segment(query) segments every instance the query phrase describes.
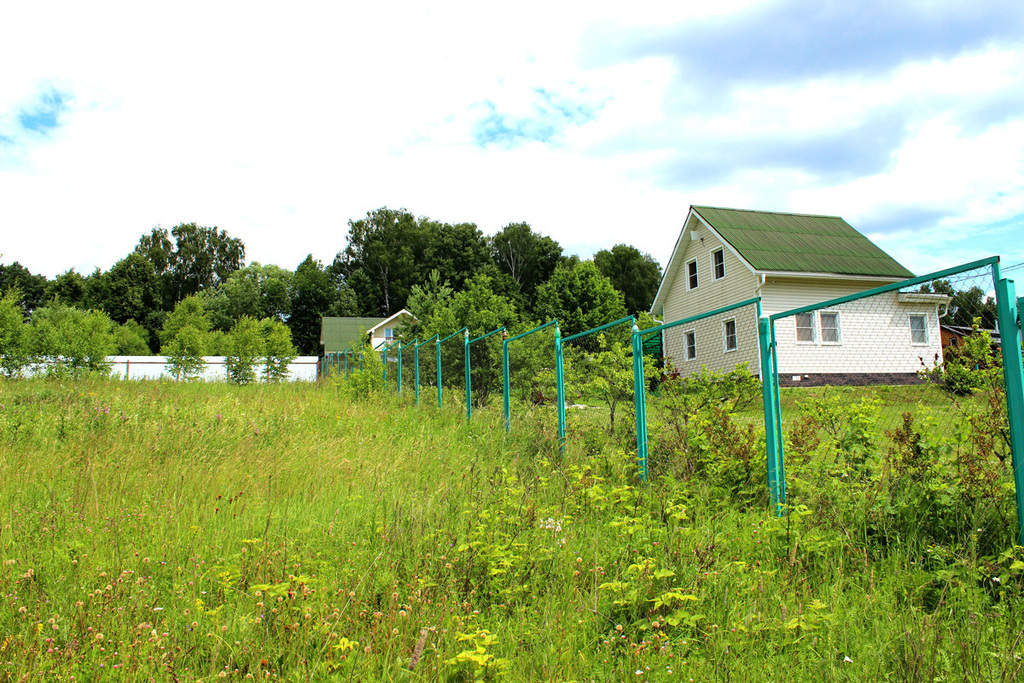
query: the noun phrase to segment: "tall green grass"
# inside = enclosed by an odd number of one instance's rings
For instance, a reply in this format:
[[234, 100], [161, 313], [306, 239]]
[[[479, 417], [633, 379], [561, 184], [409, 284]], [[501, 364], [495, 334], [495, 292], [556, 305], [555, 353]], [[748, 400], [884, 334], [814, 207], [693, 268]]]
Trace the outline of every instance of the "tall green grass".
[[224, 385], [94, 381], [67, 383], [36, 380], [0, 383], [0, 681], [86, 680], [560, 680], [1015, 680], [1022, 667], [1021, 555], [1010, 523], [985, 534], [999, 553], [966, 543], [939, 545], [888, 537], [885, 543], [827, 505], [826, 494], [782, 519], [771, 516], [760, 478], [738, 493], [709, 478], [676, 474], [641, 486], [630, 454], [581, 432], [559, 455], [552, 414], [520, 415], [513, 435], [504, 434], [499, 410], [482, 409], [468, 425], [463, 412], [372, 396], [353, 403], [334, 384], [230, 387]]

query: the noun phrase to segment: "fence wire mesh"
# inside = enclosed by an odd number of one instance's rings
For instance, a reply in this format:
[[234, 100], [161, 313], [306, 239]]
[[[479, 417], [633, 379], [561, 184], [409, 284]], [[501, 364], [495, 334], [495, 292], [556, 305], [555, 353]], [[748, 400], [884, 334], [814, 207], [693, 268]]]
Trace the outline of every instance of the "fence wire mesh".
[[[897, 509], [907, 491], [916, 491], [913, 515], [939, 539], [963, 533], [989, 533], [996, 520], [1012, 519], [1011, 452], [1004, 379], [999, 345], [993, 266], [986, 264], [870, 296], [852, 295], [772, 316], [779, 382], [779, 419], [789, 490], [789, 506], [807, 501], [813, 489], [802, 484], [817, 476], [842, 477], [865, 496], [877, 497], [880, 505]], [[892, 515], [879, 513], [878, 520], [890, 520]]]
[[442, 405], [465, 406], [465, 350], [463, 333], [459, 332], [443, 340], [440, 345], [441, 353], [441, 379]]
[[417, 376], [418, 378], [418, 392], [420, 404], [436, 402], [437, 371], [436, 348], [436, 335], [435, 338], [421, 342], [412, 348], [412, 378], [414, 393], [417, 389]]
[[759, 477], [763, 468], [763, 437], [757, 430], [763, 420], [763, 405], [760, 378], [757, 321], [758, 309], [756, 300], [750, 300], [728, 310], [692, 317], [640, 332], [644, 352], [648, 466], [651, 476], [672, 473], [690, 476], [717, 464], [710, 461], [719, 453], [728, 450], [722, 457], [738, 459], [743, 476]]
[[523, 336], [510, 339], [508, 345], [509, 371], [509, 416], [510, 426], [531, 413], [541, 413], [553, 429], [557, 416], [550, 410], [555, 407], [557, 397], [554, 331], [553, 322], [529, 331]]
[[499, 328], [472, 339], [469, 348], [470, 370], [470, 387], [472, 394], [473, 409], [486, 407], [495, 401], [501, 402], [503, 387], [502, 354], [502, 334], [505, 328]]
[[606, 440], [599, 436], [603, 432], [611, 439], [618, 439], [628, 448], [635, 449], [635, 397], [631, 337], [634, 321], [632, 317], [576, 335], [566, 337], [563, 343], [563, 360], [566, 412], [566, 438], [581, 439], [586, 449], [600, 450]]

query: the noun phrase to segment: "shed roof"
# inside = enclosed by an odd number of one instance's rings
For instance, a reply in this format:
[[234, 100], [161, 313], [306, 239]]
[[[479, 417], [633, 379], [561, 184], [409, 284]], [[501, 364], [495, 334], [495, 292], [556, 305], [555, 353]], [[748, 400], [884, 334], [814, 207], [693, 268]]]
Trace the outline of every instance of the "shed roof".
[[322, 317], [321, 344], [325, 353], [331, 353], [351, 350], [354, 343], [363, 342], [363, 335], [369, 330], [385, 320], [385, 318], [375, 317]]
[[730, 209], [704, 206], [693, 206], [692, 210], [717, 232], [757, 271], [778, 271], [903, 278], [914, 277], [912, 273], [838, 216], [827, 216]]

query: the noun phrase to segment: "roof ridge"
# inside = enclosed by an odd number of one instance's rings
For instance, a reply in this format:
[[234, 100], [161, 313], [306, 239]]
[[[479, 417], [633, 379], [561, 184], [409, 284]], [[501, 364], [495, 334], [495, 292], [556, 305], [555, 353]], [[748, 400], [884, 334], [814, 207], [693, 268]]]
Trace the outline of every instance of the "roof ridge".
[[773, 211], [769, 211], [750, 209], [742, 209], [727, 207], [719, 207], [707, 205], [691, 205], [691, 209], [710, 209], [722, 211], [728, 211], [750, 213], [789, 216], [797, 216], [815, 218], [832, 218], [846, 221], [840, 216], [836, 215]]

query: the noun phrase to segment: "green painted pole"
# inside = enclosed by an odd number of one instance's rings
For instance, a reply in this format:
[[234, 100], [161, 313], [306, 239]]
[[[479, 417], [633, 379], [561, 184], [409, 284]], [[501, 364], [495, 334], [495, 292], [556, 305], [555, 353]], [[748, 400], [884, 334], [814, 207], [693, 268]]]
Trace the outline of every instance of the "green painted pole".
[[470, 335], [468, 329], [464, 332], [464, 359], [465, 381], [466, 410], [467, 418], [467, 422], [470, 421], [472, 413], [471, 375], [470, 358]]
[[644, 367], [642, 340], [638, 326], [634, 323], [632, 330], [633, 354], [634, 388], [634, 398], [636, 421], [636, 431], [637, 455], [641, 481], [648, 482], [648, 459]]
[[772, 372], [772, 392], [774, 396], [774, 408], [776, 420], [778, 478], [780, 487], [780, 500], [783, 505], [787, 505], [787, 490], [785, 464], [785, 455], [782, 424], [781, 395], [779, 380], [778, 361], [778, 347], [775, 332], [775, 321], [771, 319], [769, 323], [770, 329]]
[[387, 357], [388, 345], [383, 343], [382, 347], [383, 373], [383, 385], [386, 390], [387, 376]]
[[1004, 278], [996, 281], [996, 294], [1002, 353], [1011, 448], [1017, 508], [1018, 528], [1018, 544], [1024, 545], [1024, 366], [1022, 362], [1021, 331], [1014, 280]]
[[502, 356], [503, 378], [503, 398], [504, 420], [505, 430], [507, 434], [510, 430], [510, 370], [509, 347], [509, 341], [506, 333], [502, 341]]
[[778, 440], [776, 430], [775, 399], [774, 395], [773, 368], [771, 360], [771, 342], [770, 321], [768, 317], [762, 314], [758, 319], [760, 362], [760, 369], [762, 384], [764, 411], [764, 421], [766, 436], [766, 467], [772, 505], [775, 509], [777, 515], [782, 515], [778, 470], [779, 455], [778, 450]]
[[556, 375], [556, 393], [558, 424], [558, 432], [559, 450], [560, 454], [564, 453], [566, 429], [565, 398], [562, 339], [560, 331], [560, 327], [557, 323], [555, 326], [555, 353]]
[[442, 377], [441, 354], [441, 346], [440, 337], [436, 341], [436, 374], [437, 396], [438, 407], [441, 408], [442, 404]]
[[419, 407], [420, 403], [419, 372], [419, 355], [418, 350], [419, 346], [418, 339], [414, 341], [414, 386], [416, 407]]
[[402, 389], [402, 354], [403, 346], [402, 342], [398, 342], [397, 346], [398, 350], [397, 359], [397, 393], [400, 397]]

